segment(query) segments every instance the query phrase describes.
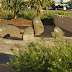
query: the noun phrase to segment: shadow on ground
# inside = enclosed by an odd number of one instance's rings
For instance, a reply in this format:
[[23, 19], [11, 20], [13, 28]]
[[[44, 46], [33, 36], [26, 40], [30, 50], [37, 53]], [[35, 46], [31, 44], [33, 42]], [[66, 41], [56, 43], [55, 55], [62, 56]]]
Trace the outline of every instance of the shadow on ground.
[[17, 40], [22, 40], [22, 38], [16, 37], [8, 37], [5, 39]]
[[8, 54], [0, 53], [0, 64], [7, 64], [7, 62], [10, 62], [9, 58], [14, 59], [12, 55], [10, 54]]
[[11, 68], [7, 65], [7, 62], [10, 62], [9, 58], [12, 59], [13, 59], [12, 55], [8, 54], [0, 53], [0, 72], [12, 72]]

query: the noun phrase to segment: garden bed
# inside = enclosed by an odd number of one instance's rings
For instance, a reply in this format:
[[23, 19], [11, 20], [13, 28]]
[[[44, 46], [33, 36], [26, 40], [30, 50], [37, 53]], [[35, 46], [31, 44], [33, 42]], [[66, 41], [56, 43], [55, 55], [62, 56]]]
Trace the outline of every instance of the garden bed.
[[0, 21], [0, 25], [10, 24], [16, 26], [31, 26], [32, 24], [32, 20], [22, 19], [11, 19], [13, 20], [8, 20]]
[[[12, 20], [8, 20], [0, 21], [0, 25], [10, 24], [16, 26], [20, 29], [20, 32], [21, 34], [13, 36], [12, 37], [22, 38], [22, 35], [24, 31], [28, 26], [32, 26], [32, 20], [22, 19], [15, 19], [17, 20], [13, 19]], [[44, 33], [38, 36], [39, 37], [52, 37], [51, 33], [54, 29], [55, 26], [54, 25], [50, 25], [49, 23], [49, 25], [45, 25], [44, 22], [46, 20], [42, 21], [44, 25]], [[70, 37], [72, 36], [72, 33], [68, 31], [61, 29], [65, 32], [65, 36]]]
[[[0, 21], [0, 25], [4, 25], [9, 24], [16, 26], [19, 28], [21, 33], [25, 32], [24, 31], [25, 28], [26, 30], [26, 27], [31, 26], [32, 26], [32, 20], [22, 19], [15, 19], [17, 20], [13, 19], [12, 20], [8, 20]], [[22, 34], [17, 35], [13, 36], [14, 37], [22, 37]]]

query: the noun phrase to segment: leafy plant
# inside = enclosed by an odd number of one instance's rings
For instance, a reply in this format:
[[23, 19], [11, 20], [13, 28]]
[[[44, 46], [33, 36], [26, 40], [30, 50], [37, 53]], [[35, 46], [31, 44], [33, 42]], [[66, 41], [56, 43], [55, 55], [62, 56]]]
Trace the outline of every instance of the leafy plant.
[[3, 11], [5, 10], [1, 10], [0, 15], [1, 16], [8, 20], [12, 19], [13, 17], [13, 16], [12, 12], [11, 12], [7, 10]]
[[55, 45], [51, 46], [46, 47], [46, 46], [38, 42], [36, 43], [31, 42], [28, 46], [28, 47], [29, 48], [25, 49], [20, 46], [19, 47], [19, 51], [13, 50], [11, 51], [15, 54], [13, 55], [16, 60], [14, 60], [10, 59], [11, 63], [8, 62], [7, 64], [15, 71], [18, 72], [72, 72], [72, 44], [68, 43], [65, 39], [61, 39], [61, 41], [59, 38], [59, 40], [55, 38], [54, 38], [53, 42], [54, 44]]
[[57, 13], [56, 11], [56, 14], [61, 15], [72, 17], [72, 14], [70, 14], [66, 12], [62, 11], [58, 11]]
[[12, 11], [14, 16], [14, 19], [18, 18], [17, 17], [17, 15], [21, 9], [24, 4], [25, 3], [20, 0], [2, 0], [2, 8], [5, 10]]
[[36, 9], [37, 11], [37, 15], [40, 19], [40, 13], [43, 7], [44, 9], [48, 3], [47, 2], [49, 1], [45, 0], [29, 0], [29, 2], [30, 6]]
[[30, 19], [31, 20], [36, 16], [36, 12], [32, 13], [34, 12], [27, 11], [29, 12], [25, 11], [27, 12], [19, 12], [18, 17], [19, 18]]

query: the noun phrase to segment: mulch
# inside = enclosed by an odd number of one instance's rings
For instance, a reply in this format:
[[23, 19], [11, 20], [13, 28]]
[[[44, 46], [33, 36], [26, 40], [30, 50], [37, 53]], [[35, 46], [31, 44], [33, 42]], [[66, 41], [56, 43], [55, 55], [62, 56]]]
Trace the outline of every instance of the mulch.
[[22, 19], [11, 19], [13, 20], [8, 20], [0, 21], [0, 25], [10, 24], [16, 26], [31, 26], [32, 24], [32, 20]]

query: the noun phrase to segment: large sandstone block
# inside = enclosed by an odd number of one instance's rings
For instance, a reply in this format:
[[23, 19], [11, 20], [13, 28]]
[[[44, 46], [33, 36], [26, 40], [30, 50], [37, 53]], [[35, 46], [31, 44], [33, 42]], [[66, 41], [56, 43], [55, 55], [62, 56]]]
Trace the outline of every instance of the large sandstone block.
[[11, 36], [18, 34], [20, 34], [19, 28], [11, 25], [0, 25], [0, 36], [2, 39], [5, 35], [9, 34]]
[[27, 27], [24, 32], [23, 37], [24, 42], [25, 41], [29, 41], [33, 39], [34, 37], [34, 31], [32, 27]]
[[63, 32], [59, 27], [55, 27], [54, 29], [54, 33], [56, 37], [56, 38], [61, 39], [63, 36]]
[[43, 24], [40, 19], [39, 17], [35, 17], [33, 20], [33, 25], [35, 33], [35, 35], [39, 35], [43, 33], [44, 32], [44, 28]]
[[72, 32], [72, 17], [65, 16], [63, 15], [59, 15], [55, 14], [54, 17], [54, 23], [56, 26], [66, 30]]
[[63, 22], [61, 28], [62, 28], [68, 31], [72, 32], [72, 17], [64, 16], [63, 15], [63, 20], [62, 18]]
[[54, 17], [54, 24], [59, 27], [63, 26], [62, 25], [62, 21], [63, 15], [59, 15], [55, 14]]

